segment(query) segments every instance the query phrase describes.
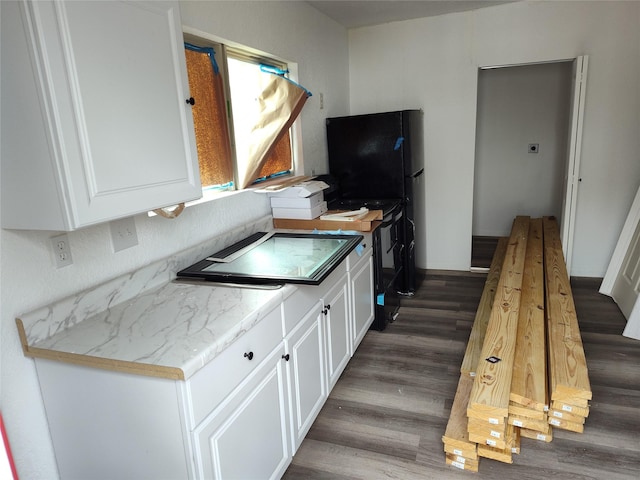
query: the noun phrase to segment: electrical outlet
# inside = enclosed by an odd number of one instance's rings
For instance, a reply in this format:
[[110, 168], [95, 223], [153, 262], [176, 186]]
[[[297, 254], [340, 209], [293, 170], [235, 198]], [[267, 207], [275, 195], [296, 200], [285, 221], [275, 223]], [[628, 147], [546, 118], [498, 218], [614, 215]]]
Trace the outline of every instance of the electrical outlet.
[[114, 253], [134, 246], [138, 244], [137, 234], [134, 217], [130, 217], [121, 219], [110, 222], [110, 227], [113, 249]]
[[53, 252], [56, 268], [60, 268], [66, 266], [71, 265], [73, 262], [68, 236], [65, 234], [61, 234], [50, 239], [52, 251]]

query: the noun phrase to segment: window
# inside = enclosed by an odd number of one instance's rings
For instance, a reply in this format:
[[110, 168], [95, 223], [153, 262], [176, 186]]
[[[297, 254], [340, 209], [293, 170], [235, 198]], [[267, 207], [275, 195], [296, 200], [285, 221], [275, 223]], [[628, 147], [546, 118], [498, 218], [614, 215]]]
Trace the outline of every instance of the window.
[[[185, 50], [191, 95], [196, 99], [193, 109], [195, 134], [203, 188], [220, 189], [241, 189], [273, 177], [293, 172], [294, 168], [290, 128], [310, 93], [303, 88], [286, 78], [287, 65], [269, 58], [257, 56], [219, 44], [186, 38]], [[289, 106], [279, 103], [283, 97], [294, 106]]]

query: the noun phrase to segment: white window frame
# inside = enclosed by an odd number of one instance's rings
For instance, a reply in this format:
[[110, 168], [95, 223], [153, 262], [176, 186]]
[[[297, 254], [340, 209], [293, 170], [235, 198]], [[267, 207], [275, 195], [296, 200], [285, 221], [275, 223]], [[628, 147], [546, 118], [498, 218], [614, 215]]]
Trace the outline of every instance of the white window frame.
[[[203, 47], [213, 47], [216, 53], [216, 61], [223, 77], [223, 83], [225, 91], [225, 99], [230, 103], [230, 89], [226, 61], [227, 56], [250, 60], [269, 64], [280, 67], [286, 67], [289, 71], [288, 78], [294, 81], [298, 81], [298, 63], [285, 60], [274, 55], [214, 36], [185, 26], [183, 30], [184, 42]], [[229, 190], [219, 190], [203, 188], [203, 198], [187, 203], [187, 206], [196, 204], [248, 190], [261, 188], [268, 184], [269, 180], [248, 187], [244, 189], [239, 189], [237, 183], [237, 165], [235, 143], [235, 137], [233, 131], [233, 121], [229, 121], [229, 130], [234, 176], [234, 188]], [[300, 118], [297, 118], [290, 129], [292, 164], [291, 176], [299, 175], [304, 171], [302, 141], [302, 132]], [[233, 106], [229, 115], [233, 115]], [[277, 177], [279, 181], [286, 177]]]

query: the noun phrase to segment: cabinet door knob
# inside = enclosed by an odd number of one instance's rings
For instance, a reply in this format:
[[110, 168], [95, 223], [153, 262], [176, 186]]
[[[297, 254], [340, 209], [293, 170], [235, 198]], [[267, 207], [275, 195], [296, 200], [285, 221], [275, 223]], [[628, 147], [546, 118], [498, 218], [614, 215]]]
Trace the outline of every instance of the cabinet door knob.
[[286, 355], [282, 355], [282, 357], [285, 361], [289, 361], [290, 357], [290, 355], [288, 354], [284, 354]]
[[332, 305], [328, 304], [325, 306], [326, 310], [330, 310], [331, 306]]
[[253, 352], [249, 351], [251, 352], [245, 353], [244, 352], [244, 357], [248, 359], [248, 360], [252, 360], [254, 355]]
[[326, 308], [325, 307], [322, 311], [322, 313], [326, 316], [328, 312], [328, 309]]
[[192, 105], [192, 106], [195, 105], [195, 99], [193, 97], [189, 97], [191, 98], [186, 99], [186, 103]]

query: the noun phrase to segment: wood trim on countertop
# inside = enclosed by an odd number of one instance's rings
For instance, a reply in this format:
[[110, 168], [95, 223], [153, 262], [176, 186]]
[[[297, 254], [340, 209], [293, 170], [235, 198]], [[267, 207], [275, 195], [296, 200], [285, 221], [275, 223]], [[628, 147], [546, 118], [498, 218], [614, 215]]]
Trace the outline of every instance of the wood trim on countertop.
[[185, 380], [185, 375], [183, 370], [179, 368], [155, 365], [137, 362], [101, 358], [89, 355], [61, 352], [29, 346], [27, 342], [27, 338], [21, 318], [16, 318], [16, 323], [25, 356], [36, 358], [40, 358], [107, 370], [139, 375], [176, 380]]

